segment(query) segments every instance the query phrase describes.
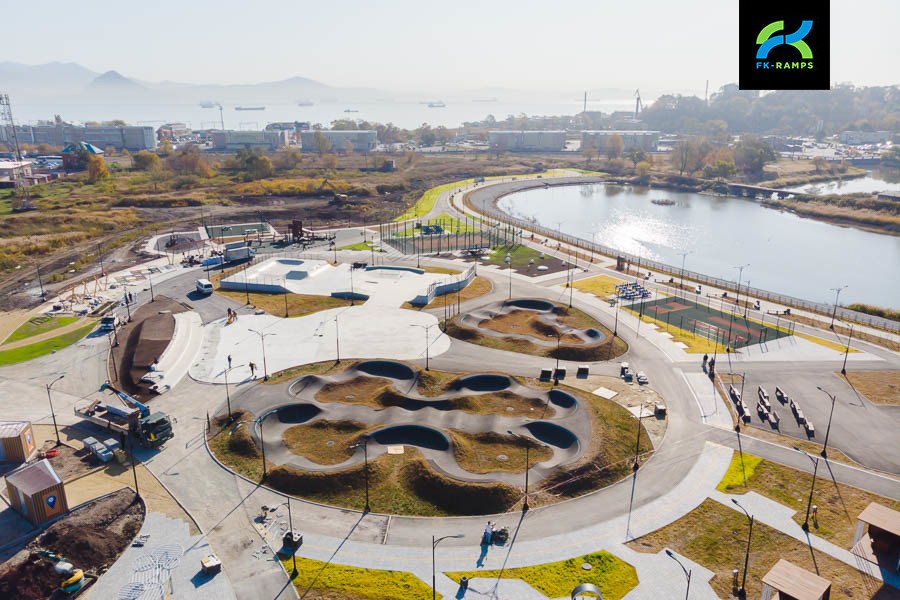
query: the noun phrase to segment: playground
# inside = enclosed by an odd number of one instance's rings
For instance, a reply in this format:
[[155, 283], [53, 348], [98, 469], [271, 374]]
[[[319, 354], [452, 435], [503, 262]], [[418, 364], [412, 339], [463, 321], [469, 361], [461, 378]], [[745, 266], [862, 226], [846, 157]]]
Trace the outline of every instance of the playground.
[[623, 307], [637, 314], [652, 318], [669, 327], [676, 328], [689, 335], [698, 336], [735, 349], [774, 340], [791, 335], [788, 327], [790, 323], [786, 321], [779, 323], [777, 318], [767, 323], [764, 313], [761, 321], [747, 318], [739, 312], [734, 313], [724, 312], [712, 306], [712, 298], [708, 298], [705, 304], [685, 298], [665, 297], [649, 301], [638, 301]]

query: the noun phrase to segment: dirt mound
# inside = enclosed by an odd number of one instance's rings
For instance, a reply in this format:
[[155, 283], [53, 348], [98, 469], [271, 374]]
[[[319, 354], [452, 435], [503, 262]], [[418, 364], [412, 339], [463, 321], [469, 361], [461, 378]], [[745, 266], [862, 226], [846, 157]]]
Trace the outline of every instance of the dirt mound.
[[[364, 465], [359, 465], [345, 470], [334, 472], [313, 472], [303, 471], [290, 466], [282, 465], [269, 470], [266, 483], [274, 488], [287, 493], [297, 495], [324, 493], [332, 493], [358, 489], [364, 484]], [[369, 462], [369, 481], [372, 486], [376, 485], [386, 477], [388, 468], [381, 459]]]
[[421, 497], [452, 514], [466, 515], [494, 514], [508, 511], [520, 498], [521, 494], [515, 487], [501, 483], [492, 483], [486, 484], [462, 482], [445, 476], [431, 469], [423, 459], [412, 462], [404, 468], [404, 476], [407, 485]]
[[78, 510], [53, 524], [8, 561], [0, 567], [0, 598], [13, 598], [27, 600], [49, 598], [65, 577], [52, 570], [55, 563], [37, 553], [41, 550], [46, 550], [62, 556], [76, 568], [84, 570], [86, 574], [96, 574], [104, 572], [118, 557], [138, 532], [143, 520], [143, 508], [131, 490], [120, 490], [110, 496]]

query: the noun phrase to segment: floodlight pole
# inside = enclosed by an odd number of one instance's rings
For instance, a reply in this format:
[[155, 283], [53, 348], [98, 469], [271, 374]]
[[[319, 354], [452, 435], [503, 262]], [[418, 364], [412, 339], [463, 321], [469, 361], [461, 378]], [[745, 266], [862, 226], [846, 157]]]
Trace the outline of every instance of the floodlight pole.
[[432, 538], [432, 599], [436, 600], [436, 579], [435, 556], [436, 548], [439, 543], [445, 539], [452, 538], [462, 538], [463, 534], [456, 534], [454, 535], [448, 535], [436, 539], [433, 535]]
[[523, 505], [523, 512], [527, 512], [529, 510], [528, 495], [529, 471], [530, 461], [529, 453], [530, 447], [529, 440], [520, 435], [515, 433], [507, 429], [507, 433], [525, 441], [526, 458], [525, 479], [525, 491]]
[[835, 299], [832, 317], [830, 325], [830, 329], [834, 330], [834, 322], [836, 314], [836, 310], [838, 305], [838, 299], [840, 292], [849, 286], [845, 285], [835, 288], [831, 288], [831, 291], [835, 291], [836, 294]]
[[682, 563], [676, 558], [671, 550], [667, 549], [665, 551], [668, 556], [677, 562], [684, 572], [687, 580], [687, 586], [686, 591], [685, 600], [688, 600], [689, 594], [690, 585], [691, 577], [691, 570], [686, 569]]
[[739, 298], [741, 281], [742, 273], [743, 269], [748, 267], [751, 265], [748, 263], [743, 265], [732, 267], [739, 269], [739, 275], [737, 289], [737, 296], [735, 302], [739, 309]]
[[745, 562], [740, 591], [742, 596], [745, 597], [746, 593], [745, 586], [748, 567], [750, 545], [752, 537], [752, 530], [754, 521], [754, 517], [747, 512], [745, 508], [733, 497], [732, 502], [740, 508], [744, 512], [748, 519], [749, 523], [749, 529], [747, 545], [745, 556]]
[[368, 469], [367, 446], [370, 437], [367, 435], [360, 437], [361, 441], [348, 447], [348, 449], [355, 449], [362, 445], [364, 452], [364, 466], [365, 488], [365, 500], [364, 513], [370, 513], [369, 492], [369, 480]]
[[689, 251], [687, 252], [680, 253], [682, 256], [681, 281], [680, 286], [682, 293], [682, 298], [686, 300], [683, 283], [684, 281], [684, 273], [686, 256], [692, 253]]
[[264, 337], [272, 335], [278, 335], [273, 332], [267, 333], [263, 333], [257, 330], [252, 329], [248, 329], [248, 330], [257, 334], [260, 336], [264, 366], [264, 381], [268, 381], [267, 367], [265, 350]]
[[53, 408], [51, 394], [51, 387], [58, 381], [65, 377], [64, 373], [55, 379], [55, 380], [48, 384], [46, 386], [48, 397], [48, 401], [50, 406], [52, 419], [53, 421], [57, 444], [57, 446], [61, 445], [56, 418], [55, 417], [55, 412]]
[[836, 402], [836, 395], [831, 394], [825, 390], [821, 386], [817, 386], [817, 389], [821, 391], [827, 395], [831, 400], [831, 407], [828, 424], [826, 431], [826, 436], [824, 442], [823, 449], [821, 452], [821, 456], [827, 459], [827, 447], [835, 404]]
[[842, 368], [841, 373], [846, 376], [846, 365], [849, 351], [850, 347], [850, 343], [852, 339], [853, 328], [853, 324], [851, 322], [850, 327], [850, 332], [847, 344]]

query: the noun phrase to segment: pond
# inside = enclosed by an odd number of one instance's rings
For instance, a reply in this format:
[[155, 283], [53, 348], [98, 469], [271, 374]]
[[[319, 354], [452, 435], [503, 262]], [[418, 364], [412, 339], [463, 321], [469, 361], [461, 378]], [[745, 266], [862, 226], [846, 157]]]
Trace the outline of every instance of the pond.
[[[879, 234], [799, 217], [791, 213], [767, 208], [752, 200], [610, 184], [588, 184], [533, 189], [511, 194], [500, 199], [497, 206], [516, 217], [536, 220], [546, 227], [678, 267], [682, 265], [682, 254], [686, 252], [685, 269], [737, 282], [739, 265], [748, 264], [740, 283], [813, 301], [830, 303], [835, 300], [831, 287], [848, 286], [840, 295], [841, 303], [861, 302], [893, 308], [900, 308], [900, 237]], [[653, 200], [673, 201], [671, 205], [654, 204]]]
[[873, 171], [869, 171], [865, 177], [806, 184], [796, 187], [786, 188], [790, 191], [819, 195], [863, 193], [878, 193], [887, 191], [900, 192], [900, 169], [881, 168]]

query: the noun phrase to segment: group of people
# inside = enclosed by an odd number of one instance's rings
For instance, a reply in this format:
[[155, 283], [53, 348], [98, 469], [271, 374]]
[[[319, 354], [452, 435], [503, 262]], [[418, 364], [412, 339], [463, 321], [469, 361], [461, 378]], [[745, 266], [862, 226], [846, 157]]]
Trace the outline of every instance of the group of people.
[[235, 310], [234, 310], [229, 307], [228, 309], [227, 307], [227, 316], [229, 321], [233, 320], [234, 321], [238, 320], [238, 315]]
[[[256, 364], [252, 362], [248, 362], [248, 366], [251, 372], [251, 376], [255, 379], [256, 377], [255, 372], [257, 368]], [[227, 357], [228, 367], [229, 371], [232, 367], [232, 357], [230, 354]]]

